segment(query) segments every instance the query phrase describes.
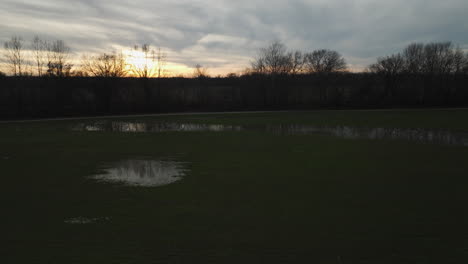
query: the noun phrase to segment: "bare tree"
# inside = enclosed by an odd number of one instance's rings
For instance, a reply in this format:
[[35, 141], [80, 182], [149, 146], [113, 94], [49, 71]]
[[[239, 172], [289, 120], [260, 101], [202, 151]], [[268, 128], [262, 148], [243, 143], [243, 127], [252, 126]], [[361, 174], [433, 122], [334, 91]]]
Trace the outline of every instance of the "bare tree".
[[312, 52], [305, 55], [305, 63], [306, 71], [310, 73], [322, 73], [341, 72], [347, 70], [347, 65], [345, 60], [342, 55], [335, 51], [324, 49], [318, 50]]
[[404, 49], [402, 57], [403, 57], [404, 61], [405, 72], [412, 74], [446, 74], [463, 72], [466, 59], [464, 53], [459, 47], [455, 48], [451, 42], [441, 42], [439, 43], [430, 43], [426, 44], [420, 43], [414, 43], [409, 45]]
[[99, 77], [123, 77], [127, 76], [126, 61], [123, 54], [108, 54], [104, 53], [104, 54], [97, 56], [84, 56], [82, 61], [82, 66], [84, 71], [94, 76]]
[[408, 73], [412, 73], [412, 74], [421, 72], [424, 66], [425, 57], [424, 50], [424, 44], [420, 43], [415, 43], [408, 45], [403, 52], [403, 56], [405, 60], [406, 66], [406, 70]]
[[251, 63], [252, 68], [253, 72], [264, 74], [274, 75], [287, 73], [291, 66], [291, 58], [292, 54], [287, 54], [287, 50], [285, 45], [279, 41], [275, 41], [265, 48], [260, 49], [256, 59]]
[[466, 74], [468, 74], [468, 51], [466, 54], [465, 52], [464, 60], [462, 68], [462, 72]]
[[227, 74], [226, 73], [226, 78], [236, 78], [240, 76], [236, 73], [232, 72]]
[[259, 56], [259, 57], [255, 59], [255, 60], [251, 62], [251, 70], [249, 70], [249, 73], [256, 73], [265, 74], [266, 72], [266, 68], [264, 60], [264, 58], [263, 58]]
[[454, 74], [462, 73], [465, 66], [467, 62], [466, 63], [466, 58], [464, 53], [459, 46], [453, 51], [452, 58], [452, 67], [451, 72], [456, 73]]
[[134, 65], [130, 65], [132, 70], [133, 74], [141, 78], [149, 78], [154, 76], [155, 74], [155, 70], [153, 65], [155, 61], [156, 57], [156, 52], [151, 48], [149, 44], [142, 44], [141, 48], [137, 45], [134, 46], [134, 50], [137, 52], [142, 52], [143, 56], [142, 58], [138, 58], [136, 59], [140, 60], [137, 65], [133, 64]]
[[46, 63], [46, 58], [45, 54], [47, 51], [47, 42], [41, 39], [37, 36], [35, 36], [32, 41], [31, 45], [34, 59], [36, 67], [37, 67], [37, 74], [38, 76], [42, 76], [44, 72], [44, 67]]
[[383, 74], [389, 76], [394, 76], [398, 74], [403, 73], [405, 70], [405, 61], [402, 55], [401, 54], [398, 54], [394, 55], [383, 57], [378, 58], [377, 63], [373, 64], [369, 66], [369, 71], [374, 73]]
[[47, 42], [47, 65], [48, 67], [47, 74], [52, 76], [56, 76], [60, 77], [69, 76], [71, 71], [72, 65], [69, 61], [69, 58], [71, 50], [65, 43], [65, 42], [61, 40], [57, 40], [51, 43]]
[[199, 64], [198, 63], [195, 67], [193, 76], [196, 78], [204, 78], [209, 77], [208, 72], [208, 70], [206, 68]]
[[280, 42], [276, 41], [269, 45], [268, 47], [260, 49], [256, 59], [251, 64], [252, 68], [252, 72], [266, 74], [299, 74], [304, 72], [311, 73], [321, 73], [342, 72], [347, 70], [347, 65], [345, 60], [341, 54], [336, 51], [323, 49], [304, 54], [300, 51], [288, 52], [286, 46]]
[[10, 40], [5, 42], [4, 45], [5, 52], [5, 56], [9, 65], [14, 76], [21, 76], [23, 73], [24, 54], [23, 49], [23, 42], [22, 38], [17, 36], [13, 36]]
[[159, 78], [165, 77], [167, 73], [166, 70], [167, 57], [167, 53], [163, 51], [162, 51], [160, 47], [158, 47], [156, 51], [156, 57], [155, 55], [156, 65], [156, 77]]
[[301, 51], [295, 51], [293, 54], [292, 52], [290, 56], [289, 54], [290, 60], [290, 64], [291, 66], [289, 72], [294, 75], [295, 74], [299, 74], [303, 72], [304, 71], [305, 61], [305, 57], [302, 53]]
[[424, 50], [425, 60], [423, 66], [423, 72], [430, 74], [443, 74], [450, 73], [453, 60], [453, 48], [451, 42], [444, 42], [442, 43], [430, 43], [424, 46]]

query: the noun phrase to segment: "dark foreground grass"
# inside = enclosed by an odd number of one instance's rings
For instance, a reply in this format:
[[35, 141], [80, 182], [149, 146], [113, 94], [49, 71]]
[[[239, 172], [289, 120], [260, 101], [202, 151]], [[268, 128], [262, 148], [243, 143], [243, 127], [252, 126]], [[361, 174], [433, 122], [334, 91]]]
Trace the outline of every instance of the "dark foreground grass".
[[[468, 147], [428, 145], [399, 141], [349, 140], [324, 136], [282, 136], [258, 132], [128, 134], [99, 132], [74, 132], [67, 129], [78, 121], [55, 122], [0, 125], [1, 225], [1, 263], [466, 263], [468, 259], [468, 174]], [[156, 120], [225, 124], [255, 124], [280, 123], [439, 128], [466, 129], [467, 110], [433, 111], [371, 112], [311, 112], [175, 117], [161, 117]], [[140, 188], [98, 183], [88, 177], [97, 173], [103, 163], [139, 158], [169, 158], [189, 162], [190, 172], [181, 182], [159, 188]], [[64, 220], [80, 216], [92, 218], [109, 216], [109, 220], [85, 225], [68, 225]]]

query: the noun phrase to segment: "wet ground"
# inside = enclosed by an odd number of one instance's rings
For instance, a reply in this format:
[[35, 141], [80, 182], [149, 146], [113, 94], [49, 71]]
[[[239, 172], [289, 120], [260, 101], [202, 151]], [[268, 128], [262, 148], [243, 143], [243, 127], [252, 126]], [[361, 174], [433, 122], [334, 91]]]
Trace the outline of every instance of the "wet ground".
[[156, 133], [179, 132], [205, 132], [256, 131], [281, 135], [327, 135], [349, 139], [394, 140], [405, 140], [419, 143], [438, 144], [468, 146], [468, 132], [464, 131], [455, 131], [448, 129], [397, 128], [392, 128], [374, 127], [376, 128], [346, 126], [322, 127], [316, 126], [295, 124], [271, 125], [252, 125], [248, 126], [236, 125], [209, 124], [191, 123], [171, 123], [152, 121], [147, 120], [130, 122], [126, 121], [104, 121], [83, 123], [79, 123], [70, 128], [71, 130], [85, 132], [110, 132], [133, 133]]
[[[0, 153], [2, 217], [2, 263], [465, 263], [468, 259], [468, 211], [465, 207], [468, 201], [468, 161], [467, 131], [464, 126], [445, 122], [468, 117], [468, 112], [447, 111], [388, 113], [343, 113], [338, 117], [330, 112], [192, 116], [188, 117], [138, 118], [57, 121], [0, 125]], [[407, 117], [399, 124], [395, 119]]]

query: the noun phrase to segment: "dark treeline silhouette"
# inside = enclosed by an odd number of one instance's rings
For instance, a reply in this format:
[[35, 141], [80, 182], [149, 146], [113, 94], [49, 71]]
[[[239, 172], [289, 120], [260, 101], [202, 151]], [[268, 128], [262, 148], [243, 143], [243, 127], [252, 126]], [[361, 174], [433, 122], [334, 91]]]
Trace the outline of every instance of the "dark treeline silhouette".
[[405, 79], [412, 79], [419, 86], [423, 86], [417, 91], [421, 102], [432, 101], [438, 101], [433, 96], [440, 96], [439, 101], [444, 97], [447, 102], [453, 94], [455, 87], [451, 84], [449, 80], [461, 78], [460, 75], [466, 76], [468, 73], [468, 53], [464, 53], [459, 47], [455, 47], [451, 42], [442, 42], [440, 43], [430, 43], [426, 44], [420, 43], [414, 43], [407, 46], [403, 52], [384, 57], [378, 58], [376, 63], [369, 66], [369, 72], [382, 76], [385, 80], [385, 96], [388, 102], [401, 101], [406, 94], [398, 91]]
[[[9, 77], [0, 75], [0, 119], [93, 115], [150, 113], [191, 111], [272, 110], [334, 108], [443, 107], [468, 107], [468, 55], [450, 43], [411, 44], [400, 53], [380, 58], [363, 73], [349, 73], [344, 58], [336, 51], [322, 49], [309, 52], [289, 51], [283, 43], [275, 42], [260, 50], [250, 69], [243, 74], [231, 74], [223, 78], [209, 78], [206, 68], [198, 64], [194, 70], [193, 78], [164, 78], [165, 53], [145, 45], [133, 49], [144, 55], [139, 68], [128, 68], [123, 54], [111, 53], [83, 57], [82, 72], [70, 74], [69, 49], [62, 41], [42, 42], [39, 38], [35, 39], [38, 54], [35, 58], [38, 76], [24, 75], [24, 56], [17, 54], [23, 47], [20, 38], [14, 37], [5, 45], [11, 68], [16, 75]], [[157, 66], [148, 68], [148, 61]]]
[[468, 73], [468, 53], [466, 54], [458, 47], [454, 47], [451, 42], [443, 42], [441, 43], [428, 43], [430, 44], [417, 43], [411, 44], [405, 48], [404, 52], [384, 57], [378, 58], [377, 63], [371, 65], [369, 69], [371, 72], [393, 76], [393, 75], [404, 74], [422, 74], [429, 75], [452, 74]]
[[81, 77], [84, 77], [88, 75], [97, 77], [114, 78], [122, 77], [126, 77], [128, 72], [127, 72], [125, 60], [123, 54], [109, 54], [105, 53], [97, 56], [83, 56], [83, 64], [82, 66], [84, 70], [81, 74], [80, 72]]
[[43, 40], [38, 37], [36, 37], [32, 40], [28, 55], [26, 52], [27, 47], [24, 41], [21, 37], [15, 36], [4, 43], [4, 51], [7, 64], [13, 76], [33, 76], [34, 67], [37, 73], [36, 76], [55, 76], [60, 77], [71, 76], [71, 69], [73, 65], [70, 62], [70, 55], [71, 49], [64, 41], [60, 40], [51, 41]]
[[[5, 42], [3, 48], [3, 55], [10, 73], [13, 76], [65, 77], [85, 77], [89, 76], [98, 77], [124, 77], [131, 76], [143, 78], [160, 78], [165, 77], [167, 73], [165, 67], [167, 60], [167, 54], [159, 48], [153, 48], [149, 44], [137, 45], [133, 46], [133, 51], [142, 57], [132, 58], [132, 55], [124, 55], [123, 53], [107, 52], [97, 55], [83, 55], [78, 66], [72, 64], [71, 48], [62, 40], [47, 40], [36, 36], [28, 43], [18, 36], [13, 36], [11, 39]], [[135, 59], [139, 60], [137, 64], [127, 62]]]
[[252, 63], [251, 72], [256, 74], [277, 75], [291, 75], [317, 73], [322, 73], [343, 72], [347, 71], [347, 66], [344, 58], [338, 52], [324, 49], [318, 50], [308, 53], [304, 53], [300, 51], [288, 51], [285, 45], [280, 42], [276, 41], [265, 48], [261, 48], [257, 56]]
[[[70, 116], [149, 113], [195, 111], [270, 110], [336, 108], [426, 107], [455, 107], [468, 106], [468, 74], [438, 75], [400, 75], [396, 81], [390, 81], [383, 75], [367, 73], [332, 73], [328, 74], [276, 75], [274, 85], [270, 76], [254, 74], [237, 77], [213, 78], [113, 78], [79, 77], [50, 78], [46, 77], [0, 77], [0, 118], [4, 119]], [[389, 90], [393, 91], [389, 98]]]

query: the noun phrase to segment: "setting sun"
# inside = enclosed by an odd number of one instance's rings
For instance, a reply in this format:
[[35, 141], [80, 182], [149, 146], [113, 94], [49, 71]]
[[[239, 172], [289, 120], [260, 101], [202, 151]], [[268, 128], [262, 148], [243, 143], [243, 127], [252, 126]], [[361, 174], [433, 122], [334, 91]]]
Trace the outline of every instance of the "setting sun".
[[151, 51], [146, 53], [143, 51], [135, 49], [129, 49], [121, 51], [125, 60], [126, 68], [129, 77], [141, 77], [145, 75], [148, 77], [161, 77], [184, 76], [192, 75], [193, 69], [186, 65], [169, 61], [168, 61], [166, 56], [158, 56], [157, 51]]
[[220, 0], [172, 1], [164, 0], [0, 0], [0, 153], [2, 217], [0, 264], [45, 263], [95, 264], [108, 263], [210, 263], [281, 264], [310, 263], [349, 264], [468, 263], [468, 61], [468, 0], [353, 0], [234, 1]]
[[133, 49], [131, 50], [126, 50], [122, 52], [125, 58], [126, 64], [127, 69], [132, 76], [138, 76], [144, 73], [146, 73], [149, 77], [155, 74], [157, 70], [157, 65], [153, 58], [152, 54], [147, 54], [143, 52], [138, 50]]

